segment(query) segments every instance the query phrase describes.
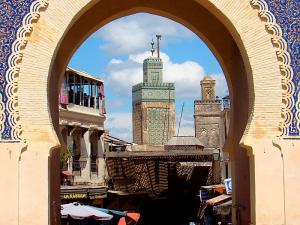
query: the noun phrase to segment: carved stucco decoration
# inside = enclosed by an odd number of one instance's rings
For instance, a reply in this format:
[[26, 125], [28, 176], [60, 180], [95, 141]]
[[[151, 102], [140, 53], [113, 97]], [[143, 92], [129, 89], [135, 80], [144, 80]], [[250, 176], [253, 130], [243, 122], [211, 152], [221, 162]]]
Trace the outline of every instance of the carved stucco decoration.
[[[18, 64], [22, 58], [22, 50], [25, 46], [27, 37], [32, 31], [32, 23], [36, 22], [39, 17], [41, 9], [46, 9], [50, 0], [25, 0], [21, 1], [9, 0], [2, 0], [0, 3], [0, 96], [0, 133], [0, 142], [5, 142], [16, 143], [22, 141], [21, 132], [21, 127], [18, 121], [19, 117], [17, 104], [18, 102], [17, 89], [19, 69]], [[250, 0], [251, 4], [259, 7], [259, 15], [267, 20], [267, 29], [272, 32], [272, 41], [277, 47], [277, 52], [282, 73], [283, 97], [283, 101], [282, 111], [283, 121], [281, 125], [282, 136], [287, 137], [299, 137], [300, 133], [300, 72], [299, 27], [299, 8], [300, 2], [293, 0]]]

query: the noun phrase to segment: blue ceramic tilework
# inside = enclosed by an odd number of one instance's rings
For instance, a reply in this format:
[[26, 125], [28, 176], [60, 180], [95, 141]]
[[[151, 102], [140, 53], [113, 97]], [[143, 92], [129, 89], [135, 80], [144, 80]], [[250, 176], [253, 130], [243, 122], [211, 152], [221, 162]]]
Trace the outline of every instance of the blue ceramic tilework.
[[3, 131], [0, 139], [3, 141], [19, 141], [17, 140], [12, 140], [12, 128], [8, 121], [8, 114], [11, 113], [7, 108], [6, 104], [7, 100], [7, 96], [5, 90], [7, 83], [5, 76], [6, 72], [8, 68], [8, 59], [12, 51], [11, 47], [16, 38], [17, 30], [21, 27], [24, 16], [30, 12], [30, 6], [34, 0], [1, 0], [0, 3], [0, 95], [2, 96], [2, 100], [4, 104], [4, 108], [5, 118]]
[[[1, 0], [0, 3], [0, 94], [2, 98], [4, 109], [4, 124], [3, 131], [1, 134], [0, 141], [15, 142], [19, 142], [18, 138], [12, 136], [12, 127], [8, 120], [10, 112], [6, 105], [7, 99], [7, 95], [5, 92], [7, 81], [5, 77], [6, 72], [8, 69], [8, 59], [12, 51], [12, 45], [16, 38], [17, 30], [21, 27], [24, 16], [29, 13], [31, 4], [36, 0]], [[277, 23], [281, 26], [283, 33], [283, 37], [286, 41], [288, 45], [288, 51], [291, 57], [291, 64], [294, 74], [293, 81], [295, 88], [294, 99], [294, 103], [298, 102], [298, 97], [300, 89], [300, 46], [299, 42], [300, 38], [300, 0], [265, 0], [269, 6], [269, 10], [273, 13], [277, 20]], [[289, 129], [289, 136], [299, 136], [300, 132], [296, 125], [300, 123], [296, 118], [296, 114], [299, 110], [295, 103], [292, 110], [293, 116], [292, 123]]]
[[288, 130], [289, 136], [299, 136], [300, 132], [298, 128], [300, 121], [297, 120], [296, 114], [299, 109], [297, 109], [296, 101], [297, 103], [300, 89], [300, 0], [265, 0], [269, 6], [269, 10], [272, 12], [281, 28], [283, 33], [283, 37], [287, 43], [288, 47], [288, 51], [291, 57], [291, 66], [293, 70], [294, 75], [292, 80], [295, 87], [295, 91], [293, 95], [294, 101], [294, 105], [292, 110], [293, 116], [291, 125]]

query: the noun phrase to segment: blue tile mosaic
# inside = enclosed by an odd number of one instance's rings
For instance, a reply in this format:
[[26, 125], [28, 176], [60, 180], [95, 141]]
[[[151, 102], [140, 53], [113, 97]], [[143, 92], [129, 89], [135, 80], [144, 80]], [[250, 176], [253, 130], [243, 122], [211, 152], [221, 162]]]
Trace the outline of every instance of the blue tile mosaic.
[[0, 93], [2, 100], [3, 104], [2, 105], [4, 113], [4, 123], [2, 123], [1, 136], [0, 138], [1, 142], [18, 142], [20, 137], [13, 137], [13, 129], [12, 125], [14, 125], [15, 121], [9, 121], [11, 112], [11, 108], [7, 105], [8, 97], [6, 92], [7, 88], [8, 81], [6, 79], [6, 73], [9, 67], [8, 62], [9, 56], [11, 55], [13, 42], [16, 40], [17, 30], [21, 27], [24, 16], [30, 12], [30, 7], [34, 0], [1, 0], [0, 5], [0, 68]]
[[288, 129], [288, 136], [300, 136], [299, 125], [300, 122], [296, 115], [299, 111], [299, 105], [296, 103], [299, 102], [300, 82], [300, 0], [265, 0], [268, 5], [270, 11], [275, 17], [277, 22], [280, 26], [282, 30], [282, 35], [287, 43], [287, 50], [290, 55], [290, 64], [293, 70], [293, 77], [292, 81], [294, 84], [295, 89], [293, 95], [294, 104], [292, 110], [293, 117], [291, 124]]

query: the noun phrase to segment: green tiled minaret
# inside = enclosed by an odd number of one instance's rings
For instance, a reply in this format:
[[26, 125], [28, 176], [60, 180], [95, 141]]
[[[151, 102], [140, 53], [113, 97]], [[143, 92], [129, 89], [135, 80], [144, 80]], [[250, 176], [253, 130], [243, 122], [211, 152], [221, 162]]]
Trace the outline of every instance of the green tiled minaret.
[[159, 41], [161, 36], [157, 34], [157, 55], [153, 56], [155, 52], [154, 47], [154, 42], [152, 41], [151, 56], [145, 59], [143, 63], [143, 82], [133, 86], [132, 89], [133, 124], [133, 142], [138, 144], [153, 145], [164, 145], [175, 133], [175, 128], [174, 124], [175, 116], [175, 87], [174, 83], [169, 83], [163, 82], [163, 63], [159, 53]]

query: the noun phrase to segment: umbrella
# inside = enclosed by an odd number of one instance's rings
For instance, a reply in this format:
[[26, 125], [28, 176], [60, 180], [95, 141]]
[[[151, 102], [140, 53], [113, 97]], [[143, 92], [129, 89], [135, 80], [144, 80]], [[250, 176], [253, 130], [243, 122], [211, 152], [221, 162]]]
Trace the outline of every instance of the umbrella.
[[136, 224], [140, 217], [140, 214], [138, 213], [127, 213], [126, 217], [122, 217], [119, 221], [118, 225], [131, 225]]
[[91, 207], [102, 212], [113, 215], [113, 216], [117, 216], [122, 217], [126, 216], [127, 214], [126, 212], [109, 209], [103, 208], [99, 208], [92, 206], [88, 206]]
[[[119, 211], [110, 209], [102, 208], [96, 208], [95, 206], [96, 209], [111, 215], [113, 215], [113, 219], [110, 221], [110, 225], [111, 224], [117, 225], [121, 217], [125, 217], [127, 214], [127, 213], [123, 211]], [[91, 207], [93, 207], [92, 205]]]
[[77, 219], [82, 220], [87, 218], [91, 218], [91, 217], [97, 220], [110, 220], [114, 217], [113, 216], [103, 212], [95, 209], [95, 207], [93, 207], [81, 205], [78, 203], [72, 203], [68, 204], [65, 204], [61, 205], [61, 217], [63, 218], [72, 217], [73, 219]]

